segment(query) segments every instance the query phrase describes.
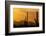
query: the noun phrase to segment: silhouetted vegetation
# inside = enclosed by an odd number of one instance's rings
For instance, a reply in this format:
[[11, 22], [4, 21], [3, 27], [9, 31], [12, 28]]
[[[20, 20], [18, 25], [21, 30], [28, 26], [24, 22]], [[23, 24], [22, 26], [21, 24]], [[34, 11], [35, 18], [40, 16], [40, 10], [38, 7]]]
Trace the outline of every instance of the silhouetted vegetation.
[[33, 22], [21, 21], [20, 22], [14, 21], [14, 28], [19, 27], [39, 27], [39, 24], [37, 20], [35, 19], [34, 18], [35, 23]]

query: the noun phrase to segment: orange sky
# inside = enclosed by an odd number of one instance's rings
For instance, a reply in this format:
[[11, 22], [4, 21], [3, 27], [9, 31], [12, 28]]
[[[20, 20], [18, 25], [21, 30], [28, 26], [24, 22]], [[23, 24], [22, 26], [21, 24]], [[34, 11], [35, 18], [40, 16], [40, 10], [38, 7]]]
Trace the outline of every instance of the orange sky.
[[20, 21], [25, 19], [25, 16], [27, 16], [27, 13], [26, 13], [28, 10], [28, 21], [33, 21], [34, 23], [34, 18], [36, 18], [36, 13], [38, 10], [39, 9], [27, 8], [13, 8], [13, 20]]

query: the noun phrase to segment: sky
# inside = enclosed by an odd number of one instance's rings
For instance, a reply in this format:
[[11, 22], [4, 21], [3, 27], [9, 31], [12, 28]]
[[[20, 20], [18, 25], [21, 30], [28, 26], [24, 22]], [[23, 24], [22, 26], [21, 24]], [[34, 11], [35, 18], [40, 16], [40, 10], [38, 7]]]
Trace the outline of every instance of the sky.
[[25, 20], [25, 16], [27, 21], [27, 11], [28, 13], [28, 21], [36, 22], [33, 20], [36, 19], [36, 13], [38, 10], [39, 9], [27, 8], [13, 8], [13, 19], [14, 21], [18, 21], [18, 22], [22, 20]]

